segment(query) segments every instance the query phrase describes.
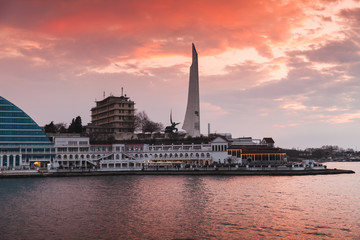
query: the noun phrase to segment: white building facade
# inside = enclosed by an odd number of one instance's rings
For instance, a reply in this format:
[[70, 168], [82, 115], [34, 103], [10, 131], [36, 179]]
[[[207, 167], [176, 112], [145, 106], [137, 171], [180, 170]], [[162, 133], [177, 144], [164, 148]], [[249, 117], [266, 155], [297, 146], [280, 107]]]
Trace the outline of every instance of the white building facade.
[[126, 169], [140, 169], [146, 167], [175, 167], [182, 168], [192, 166], [206, 166], [214, 164], [215, 162], [220, 164], [227, 163], [229, 158], [231, 157], [228, 153], [228, 143], [221, 138], [217, 138], [209, 144], [195, 144], [163, 145], [141, 144], [114, 144], [94, 145], [89, 143], [89, 138], [85, 137], [55, 137], [55, 143], [56, 155], [51, 168], [68, 170], [69, 169], [98, 169], [103, 170]]

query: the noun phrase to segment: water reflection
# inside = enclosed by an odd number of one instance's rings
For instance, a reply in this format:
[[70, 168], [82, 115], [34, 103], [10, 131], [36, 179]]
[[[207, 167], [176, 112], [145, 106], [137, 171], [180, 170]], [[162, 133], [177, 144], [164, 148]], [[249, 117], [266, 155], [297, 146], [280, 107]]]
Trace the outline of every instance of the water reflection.
[[182, 199], [181, 204], [177, 216], [183, 220], [179, 223], [179, 227], [175, 233], [173, 237], [176, 238], [198, 238], [201, 236], [205, 237], [209, 237], [208, 234], [211, 227], [210, 223], [211, 223], [210, 219], [212, 214], [213, 194], [208, 188], [206, 181], [204, 181], [204, 177], [190, 176], [183, 178], [181, 193]]
[[278, 177], [265, 176], [261, 177], [163, 176], [119, 176], [30, 179], [0, 179], [0, 223], [1, 239], [174, 239], [280, 239], [284, 238], [297, 239], [325, 239], [329, 238], [340, 239], [356, 239], [360, 234], [360, 192], [358, 185], [360, 178], [360, 163], [342, 168], [355, 170], [358, 174], [346, 175]]

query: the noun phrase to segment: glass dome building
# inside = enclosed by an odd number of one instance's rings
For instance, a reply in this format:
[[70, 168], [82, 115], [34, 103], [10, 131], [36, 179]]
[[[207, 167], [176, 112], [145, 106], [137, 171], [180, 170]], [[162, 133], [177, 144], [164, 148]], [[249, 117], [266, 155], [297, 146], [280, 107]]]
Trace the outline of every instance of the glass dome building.
[[40, 127], [24, 112], [19, 108], [7, 100], [0, 96], [0, 145], [48, 145], [52, 144], [49, 139]]
[[41, 166], [49, 162], [54, 158], [55, 150], [52, 143], [41, 128], [40, 128], [36, 122], [23, 111], [12, 103], [4, 98], [0, 96], [0, 168], [30, 168], [35, 164]]

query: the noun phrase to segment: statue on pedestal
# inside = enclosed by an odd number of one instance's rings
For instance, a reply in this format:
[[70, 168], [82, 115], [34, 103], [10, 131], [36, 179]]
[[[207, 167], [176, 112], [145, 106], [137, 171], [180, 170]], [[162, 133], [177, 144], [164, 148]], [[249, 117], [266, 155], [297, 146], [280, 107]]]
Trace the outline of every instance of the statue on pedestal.
[[165, 131], [165, 133], [174, 133], [175, 130], [176, 134], [178, 132], [178, 128], [175, 127], [179, 124], [180, 124], [180, 122], [178, 123], [173, 122], [172, 119], [172, 111], [170, 114], [170, 121], [171, 125], [170, 126], [166, 126]]

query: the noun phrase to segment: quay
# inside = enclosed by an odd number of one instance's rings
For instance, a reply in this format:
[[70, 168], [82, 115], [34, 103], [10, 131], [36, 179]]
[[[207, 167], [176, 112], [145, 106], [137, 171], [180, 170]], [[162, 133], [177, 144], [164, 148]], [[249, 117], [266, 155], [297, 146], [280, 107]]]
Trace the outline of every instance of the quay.
[[0, 172], [0, 178], [15, 178], [38, 177], [64, 177], [87, 176], [99, 176], [122, 175], [188, 175], [211, 176], [292, 176], [315, 175], [342, 174], [354, 174], [355, 172], [351, 170], [335, 169], [319, 169], [297, 170], [283, 169], [285, 170], [265, 170], [267, 169], [250, 170], [241, 168], [237, 169], [210, 169], [128, 169], [124, 169], [117, 171], [80, 170], [56, 171], [28, 170], [24, 171], [12, 170]]

